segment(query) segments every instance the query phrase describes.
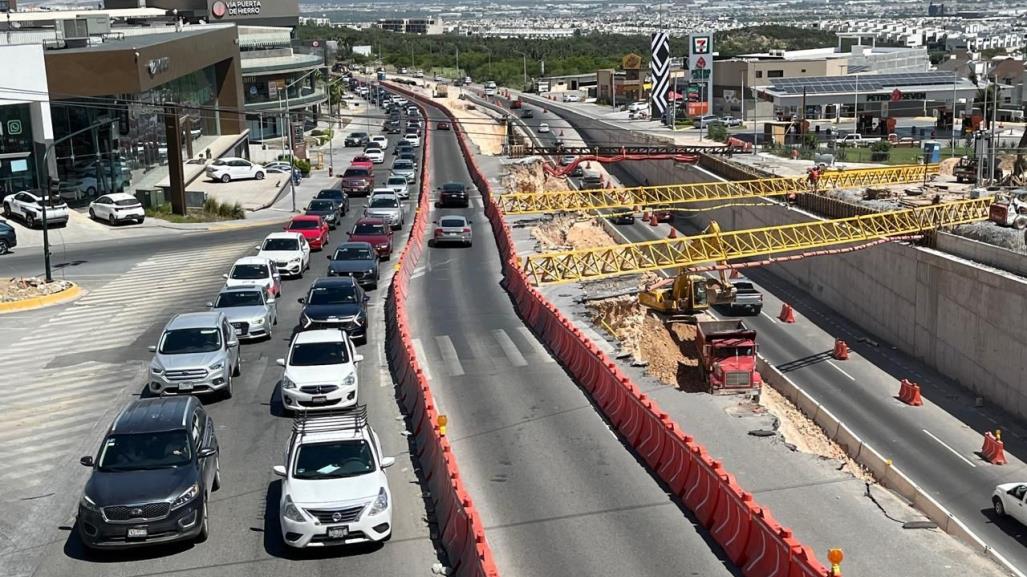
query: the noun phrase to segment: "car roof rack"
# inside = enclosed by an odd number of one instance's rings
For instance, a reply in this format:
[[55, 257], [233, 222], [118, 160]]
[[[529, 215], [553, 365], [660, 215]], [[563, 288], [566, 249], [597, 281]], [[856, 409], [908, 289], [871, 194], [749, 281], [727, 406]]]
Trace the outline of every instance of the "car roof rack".
[[364, 429], [367, 425], [367, 405], [358, 405], [351, 408], [334, 410], [320, 411], [313, 415], [309, 415], [305, 412], [301, 413], [293, 420], [293, 433], [300, 436], [312, 433], [317, 433]]

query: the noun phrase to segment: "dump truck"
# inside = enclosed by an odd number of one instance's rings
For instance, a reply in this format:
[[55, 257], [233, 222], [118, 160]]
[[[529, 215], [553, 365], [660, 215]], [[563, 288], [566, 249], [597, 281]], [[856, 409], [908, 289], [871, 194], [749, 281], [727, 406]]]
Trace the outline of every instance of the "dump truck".
[[[971, 157], [963, 156], [953, 170], [953, 175], [958, 183], [964, 182], [973, 183], [977, 181], [978, 159], [975, 157]], [[996, 159], [995, 174], [995, 179], [1000, 181], [1003, 177], [1003, 171], [998, 167]], [[986, 179], [990, 175], [986, 163], [982, 173]]]
[[745, 394], [758, 398], [762, 387], [762, 378], [756, 368], [756, 331], [750, 328], [741, 320], [701, 320], [696, 323], [696, 347], [698, 351], [699, 363], [708, 392], [712, 394]]
[[448, 85], [439, 82], [436, 86], [434, 93], [434, 97], [439, 98], [446, 98], [448, 94]]

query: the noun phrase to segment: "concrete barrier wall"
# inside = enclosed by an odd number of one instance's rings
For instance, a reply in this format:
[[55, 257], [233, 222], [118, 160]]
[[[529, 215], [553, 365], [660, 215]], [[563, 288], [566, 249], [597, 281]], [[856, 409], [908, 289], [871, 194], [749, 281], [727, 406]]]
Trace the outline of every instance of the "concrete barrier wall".
[[1027, 276], [1027, 255], [1022, 251], [1018, 252], [949, 233], [939, 232], [936, 236], [936, 248], [950, 254], [999, 269], [1023, 276]]

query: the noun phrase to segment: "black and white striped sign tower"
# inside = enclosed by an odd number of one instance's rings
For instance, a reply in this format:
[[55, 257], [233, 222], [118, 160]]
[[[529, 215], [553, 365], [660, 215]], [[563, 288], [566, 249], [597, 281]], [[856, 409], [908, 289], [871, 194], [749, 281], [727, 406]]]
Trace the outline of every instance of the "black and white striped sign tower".
[[651, 38], [651, 50], [650, 71], [652, 78], [651, 102], [653, 118], [660, 117], [666, 122], [667, 100], [667, 95], [670, 73], [669, 36], [664, 32], [654, 32]]

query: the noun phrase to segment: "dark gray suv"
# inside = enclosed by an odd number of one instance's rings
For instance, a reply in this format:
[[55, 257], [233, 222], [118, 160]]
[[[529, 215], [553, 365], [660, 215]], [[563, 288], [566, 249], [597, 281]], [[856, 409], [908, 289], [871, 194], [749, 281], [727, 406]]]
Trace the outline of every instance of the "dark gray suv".
[[208, 535], [208, 495], [219, 488], [219, 448], [212, 420], [195, 396], [180, 396], [145, 399], [132, 402], [114, 420], [101, 444], [96, 456], [82, 456], [81, 463], [93, 470], [84, 490], [78, 509], [77, 522], [79, 536], [87, 549], [120, 548], [187, 540], [204, 541]]

